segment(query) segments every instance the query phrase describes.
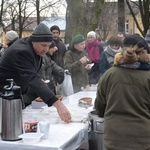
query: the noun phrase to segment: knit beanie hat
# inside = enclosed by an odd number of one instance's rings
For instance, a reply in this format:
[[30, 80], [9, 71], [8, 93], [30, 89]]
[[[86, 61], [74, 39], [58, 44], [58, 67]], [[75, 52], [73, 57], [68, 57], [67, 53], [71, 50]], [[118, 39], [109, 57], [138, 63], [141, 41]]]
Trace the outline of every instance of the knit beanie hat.
[[149, 43], [150, 43], [150, 28], [149, 30], [148, 28], [147, 33], [145, 37], [146, 42]]
[[18, 38], [18, 36], [17, 32], [16, 32], [12, 30], [11, 30], [7, 32], [5, 36], [7, 40], [12, 41], [16, 38]]
[[84, 36], [80, 34], [79, 34], [75, 36], [74, 36], [71, 42], [72, 44], [72, 45], [80, 43], [84, 41], [85, 41]]
[[53, 30], [57, 30], [59, 33], [60, 35], [60, 29], [57, 25], [53, 25], [50, 29], [51, 33]]
[[143, 39], [145, 38], [143, 38], [138, 34], [133, 34], [131, 35], [126, 36], [123, 42], [123, 45], [128, 47], [131, 46], [135, 46], [136, 45], [140, 48], [144, 47], [144, 49], [146, 49], [149, 54], [149, 50], [147, 42]]
[[97, 36], [96, 33], [93, 31], [91, 31], [87, 33], [87, 37], [89, 36], [93, 36], [96, 40]]
[[52, 48], [56, 46], [56, 44], [53, 40], [49, 48]]
[[49, 29], [45, 24], [41, 23], [40, 23], [33, 32], [31, 36], [29, 37], [31, 37], [31, 41], [36, 42], [51, 42], [52, 40], [52, 35]]

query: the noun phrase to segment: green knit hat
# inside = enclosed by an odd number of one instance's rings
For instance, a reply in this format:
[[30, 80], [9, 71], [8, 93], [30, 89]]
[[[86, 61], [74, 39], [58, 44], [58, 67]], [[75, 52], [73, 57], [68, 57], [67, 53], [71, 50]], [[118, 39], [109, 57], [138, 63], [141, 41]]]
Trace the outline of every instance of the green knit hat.
[[84, 38], [84, 36], [80, 34], [79, 34], [75, 36], [74, 36], [71, 42], [72, 44], [72, 45], [80, 43], [84, 41], [85, 41]]

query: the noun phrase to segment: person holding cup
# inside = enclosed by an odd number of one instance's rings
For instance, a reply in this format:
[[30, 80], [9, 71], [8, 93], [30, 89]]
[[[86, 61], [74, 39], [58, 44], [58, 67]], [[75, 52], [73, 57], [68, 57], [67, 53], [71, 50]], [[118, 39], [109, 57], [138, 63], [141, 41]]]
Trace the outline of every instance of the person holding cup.
[[86, 67], [88, 63], [90, 63], [88, 56], [88, 55], [85, 50], [85, 40], [83, 36], [84, 35], [79, 34], [75, 36], [74, 36], [71, 43], [72, 43], [72, 45], [71, 49], [66, 52], [64, 58], [64, 68], [68, 70], [71, 74], [73, 87], [74, 91], [74, 93], [81, 91], [82, 86], [84, 88], [88, 85], [89, 81], [88, 80], [88, 76], [87, 72], [88, 68]]

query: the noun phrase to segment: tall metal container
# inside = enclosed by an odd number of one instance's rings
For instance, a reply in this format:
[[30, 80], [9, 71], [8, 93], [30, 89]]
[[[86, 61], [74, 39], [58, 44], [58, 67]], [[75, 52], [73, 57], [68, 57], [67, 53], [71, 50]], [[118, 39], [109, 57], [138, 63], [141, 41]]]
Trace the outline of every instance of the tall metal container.
[[2, 121], [2, 99], [0, 94], [0, 133], [1, 135], [1, 131]]
[[2, 132], [1, 137], [2, 135], [2, 140], [11, 141], [21, 140], [20, 139], [18, 136], [22, 134], [22, 101], [21, 88], [18, 86], [14, 85], [13, 81], [12, 79], [8, 81], [10, 81], [10, 85], [5, 85], [2, 94]]
[[88, 114], [89, 128], [89, 133], [88, 131], [89, 139], [89, 150], [105, 150], [104, 144], [103, 141], [104, 125], [104, 118], [100, 118], [97, 114], [96, 116], [96, 111], [92, 111]]

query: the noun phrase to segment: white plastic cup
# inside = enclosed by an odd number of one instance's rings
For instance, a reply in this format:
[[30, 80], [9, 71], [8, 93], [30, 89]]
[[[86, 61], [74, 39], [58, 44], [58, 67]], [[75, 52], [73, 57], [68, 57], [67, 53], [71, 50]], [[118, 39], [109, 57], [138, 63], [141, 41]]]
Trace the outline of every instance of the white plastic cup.
[[49, 137], [50, 123], [50, 121], [40, 121], [38, 125], [39, 131], [39, 132], [44, 134], [42, 137], [42, 139], [48, 139]]

